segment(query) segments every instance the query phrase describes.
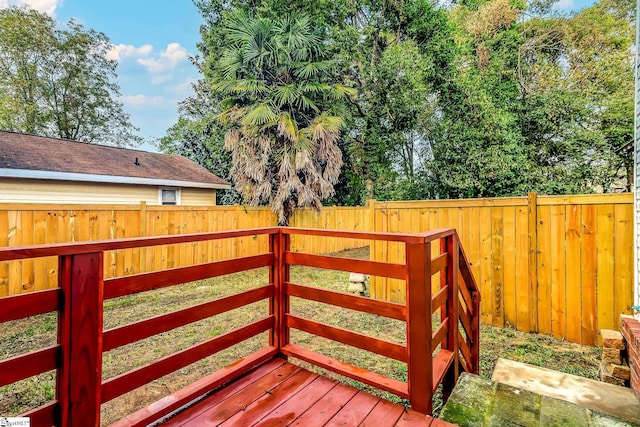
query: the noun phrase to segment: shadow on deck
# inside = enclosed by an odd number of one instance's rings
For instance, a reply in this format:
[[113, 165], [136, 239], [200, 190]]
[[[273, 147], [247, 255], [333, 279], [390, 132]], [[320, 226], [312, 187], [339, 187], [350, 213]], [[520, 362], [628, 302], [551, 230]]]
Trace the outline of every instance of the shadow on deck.
[[[261, 229], [0, 249], [0, 262], [52, 256], [58, 257], [58, 288], [0, 299], [0, 323], [54, 311], [58, 312], [58, 345], [0, 361], [0, 387], [51, 370], [56, 370], [56, 399], [23, 415], [31, 418], [31, 426], [99, 426], [101, 405], [146, 384], [267, 331], [268, 340], [260, 350], [114, 423], [119, 426], [141, 426], [167, 419], [168, 425], [251, 425], [264, 421], [264, 425], [330, 425], [446, 425], [431, 418], [434, 392], [441, 386], [445, 401], [462, 371], [477, 373], [479, 366], [479, 292], [455, 230], [446, 229], [417, 234], [352, 232], [274, 227]], [[269, 283], [258, 288], [108, 330], [103, 330], [104, 300], [263, 267], [269, 268]], [[102, 353], [262, 300], [269, 300], [268, 316], [112, 378], [102, 378]], [[103, 280], [105, 251], [262, 236], [268, 239], [261, 253], [240, 258]], [[289, 270], [293, 264], [405, 280], [407, 304], [398, 304], [292, 283]], [[406, 346], [295, 315], [290, 310], [291, 296], [406, 322]], [[294, 235], [394, 242], [404, 245], [404, 264], [378, 262], [292, 252], [289, 239]], [[294, 329], [406, 363], [407, 382], [392, 379], [312, 351], [292, 341], [289, 330]], [[314, 374], [285, 361], [289, 356], [409, 400], [411, 410]], [[439, 311], [441, 323], [432, 328], [432, 314]]]

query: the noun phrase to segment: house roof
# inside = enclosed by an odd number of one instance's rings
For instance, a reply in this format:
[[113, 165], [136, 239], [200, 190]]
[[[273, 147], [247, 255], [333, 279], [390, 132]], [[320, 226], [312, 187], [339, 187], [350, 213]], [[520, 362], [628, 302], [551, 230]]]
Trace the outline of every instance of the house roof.
[[47, 179], [134, 184], [226, 189], [231, 188], [228, 183], [194, 162], [182, 156], [154, 153], [144, 151], [104, 146], [67, 140], [43, 137], [13, 132], [0, 131], [0, 177], [9, 177], [39, 179]]

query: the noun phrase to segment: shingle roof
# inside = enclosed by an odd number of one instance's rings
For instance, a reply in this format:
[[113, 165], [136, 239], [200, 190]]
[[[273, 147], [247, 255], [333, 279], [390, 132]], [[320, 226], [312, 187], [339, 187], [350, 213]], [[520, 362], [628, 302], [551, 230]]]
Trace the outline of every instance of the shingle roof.
[[0, 169], [6, 169], [81, 174], [102, 175], [106, 177], [123, 177], [211, 184], [227, 187], [228, 183], [192, 161], [181, 156], [155, 153], [92, 144], [4, 131], [0, 131]]

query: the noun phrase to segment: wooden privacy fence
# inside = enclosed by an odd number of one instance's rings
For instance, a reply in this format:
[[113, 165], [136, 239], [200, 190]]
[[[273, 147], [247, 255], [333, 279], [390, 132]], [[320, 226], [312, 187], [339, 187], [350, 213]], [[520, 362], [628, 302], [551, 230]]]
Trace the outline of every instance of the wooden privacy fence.
[[[237, 206], [191, 207], [183, 206], [148, 206], [143, 203], [139, 205], [56, 205], [34, 204], [0, 204], [0, 248], [40, 244], [66, 243], [140, 237], [176, 235], [277, 226], [277, 218], [268, 207], [254, 209]], [[253, 255], [267, 249], [268, 242], [265, 236], [258, 235], [203, 242], [198, 242], [110, 251], [104, 252], [105, 278], [110, 278]], [[0, 262], [0, 297], [58, 287], [58, 263], [52, 256], [18, 261]], [[327, 207], [319, 215], [311, 210], [298, 211], [292, 221], [293, 226], [358, 231], [370, 231], [369, 210], [358, 207]], [[292, 238], [292, 249], [316, 254], [337, 252], [346, 249], [367, 246], [369, 241], [358, 239], [341, 239], [330, 237], [305, 236]]]
[[[633, 199], [632, 193], [570, 196], [540, 196], [532, 192], [528, 197], [485, 199], [374, 203], [374, 231], [404, 232], [449, 227], [456, 229], [467, 252], [472, 269], [482, 294], [481, 319], [483, 323], [502, 327], [509, 325], [525, 332], [540, 332], [581, 344], [596, 345], [598, 330], [605, 328], [618, 329], [620, 313], [631, 313], [633, 298]], [[377, 298], [401, 303], [405, 296], [399, 282], [389, 279], [373, 278], [372, 295]], [[402, 262], [404, 256], [397, 245], [385, 242], [373, 244], [371, 259], [380, 261]]]
[[[416, 233], [441, 228], [456, 228], [482, 292], [481, 318], [484, 323], [502, 327], [509, 325], [526, 332], [537, 331], [584, 344], [595, 345], [599, 328], [619, 328], [619, 313], [629, 313], [633, 302], [633, 195], [629, 193], [601, 195], [567, 196], [537, 196], [534, 192], [527, 197], [403, 202], [370, 202], [367, 207], [325, 207], [320, 215], [310, 210], [297, 211], [290, 223], [294, 227], [366, 231]], [[74, 205], [0, 205], [0, 247], [207, 232], [274, 226], [277, 218], [268, 208], [251, 209], [238, 206], [195, 207], [143, 205], [137, 206]], [[221, 240], [109, 251], [105, 252], [105, 278], [115, 277], [252, 255], [265, 250], [268, 243], [264, 235]], [[42, 258], [0, 263], [0, 296], [57, 287], [57, 262], [53, 259]], [[369, 245], [365, 240], [310, 236], [292, 236], [292, 250], [320, 254]], [[405, 303], [404, 283], [400, 280], [371, 277], [371, 294], [375, 299]], [[398, 243], [376, 242], [370, 246], [372, 261], [403, 262], [404, 252]], [[438, 255], [440, 248], [432, 247], [433, 255]]]

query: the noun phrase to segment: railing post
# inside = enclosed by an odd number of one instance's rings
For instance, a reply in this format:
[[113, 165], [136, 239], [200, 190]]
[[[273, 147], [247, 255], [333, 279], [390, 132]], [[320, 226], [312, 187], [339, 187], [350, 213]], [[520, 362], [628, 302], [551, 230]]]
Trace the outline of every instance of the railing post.
[[60, 426], [99, 426], [100, 420], [102, 369], [103, 292], [103, 252], [63, 256], [59, 256], [59, 282], [63, 297], [62, 309], [59, 316], [58, 341], [61, 346], [61, 359], [57, 375], [57, 399], [60, 403]]
[[281, 255], [280, 247], [279, 246], [280, 242], [279, 238], [280, 232], [272, 234], [269, 235], [268, 251], [274, 255], [273, 262], [269, 268], [269, 283], [274, 284], [274, 294], [269, 300], [269, 314], [275, 317], [274, 325], [269, 332], [269, 345], [279, 347], [279, 342], [278, 333], [279, 329], [278, 322], [279, 316], [278, 316], [280, 304], [279, 303], [279, 267]]
[[459, 374], [459, 344], [458, 340], [459, 328], [459, 285], [458, 280], [460, 272], [459, 269], [459, 245], [457, 233], [445, 237], [446, 241], [447, 262], [446, 275], [447, 295], [446, 316], [449, 320], [449, 326], [445, 343], [445, 348], [453, 353], [453, 360], [451, 365], [443, 380], [443, 401], [447, 400], [457, 381]]
[[281, 300], [280, 323], [280, 345], [284, 346], [290, 343], [290, 330], [287, 324], [287, 320], [286, 316], [290, 311], [290, 300], [286, 290], [285, 284], [290, 281], [290, 266], [286, 263], [285, 256], [286, 252], [289, 252], [291, 247], [289, 234], [281, 233], [280, 236], [281, 241], [280, 246], [282, 252], [281, 261], [281, 267], [280, 271], [281, 277], [280, 281], [281, 283], [281, 290], [279, 296]]
[[271, 235], [269, 247], [274, 254], [274, 264], [270, 270], [270, 279], [275, 288], [270, 308], [270, 313], [275, 316], [274, 330], [270, 336], [270, 344], [278, 347], [279, 350], [289, 343], [289, 329], [286, 324], [286, 315], [289, 311], [289, 299], [285, 291], [285, 283], [290, 280], [290, 268], [285, 262], [285, 252], [290, 251], [290, 236], [280, 230], [276, 233]]
[[406, 243], [406, 271], [407, 338], [408, 358], [408, 385], [411, 407], [415, 410], [428, 415], [432, 413], [432, 399], [433, 367], [431, 350], [432, 346], [431, 271], [431, 243]]
[[472, 365], [473, 373], [477, 374], [479, 373], [480, 355], [480, 293], [477, 291], [473, 291], [471, 297], [472, 295], [472, 299], [473, 309], [475, 314], [471, 321], [472, 334], [473, 346], [471, 350], [472, 354]]

